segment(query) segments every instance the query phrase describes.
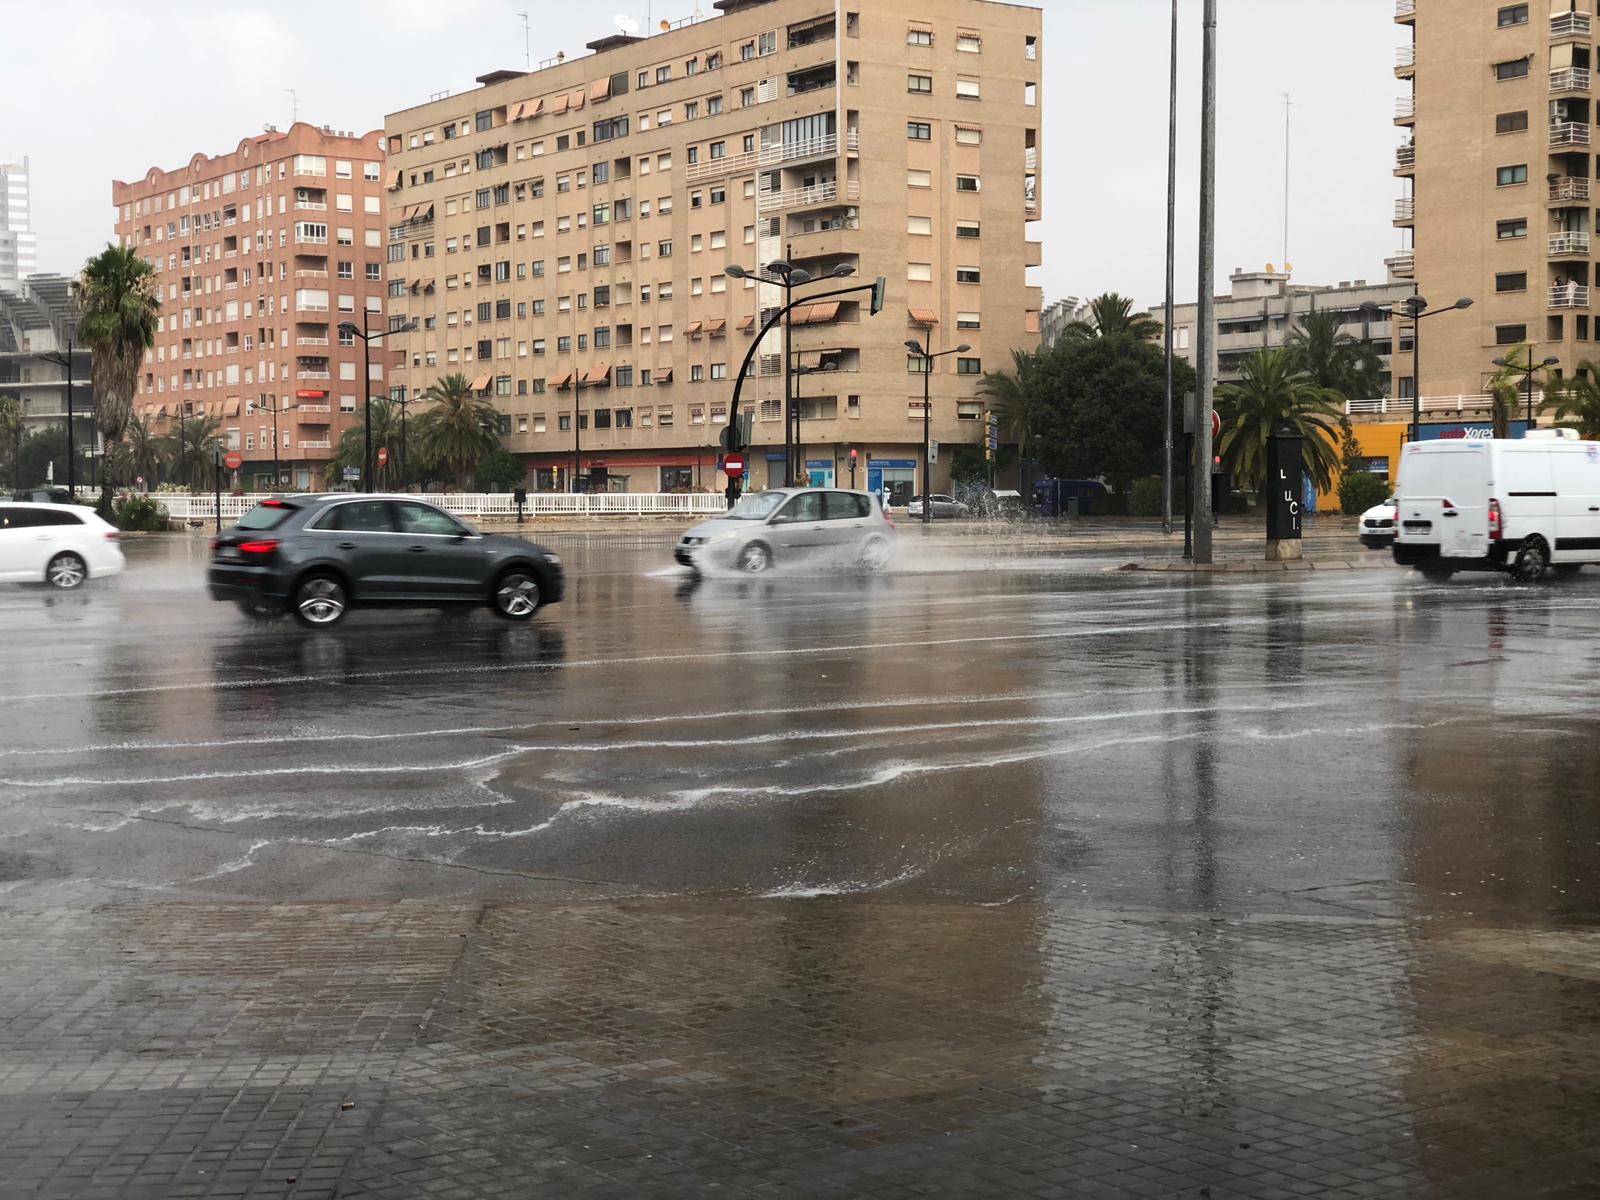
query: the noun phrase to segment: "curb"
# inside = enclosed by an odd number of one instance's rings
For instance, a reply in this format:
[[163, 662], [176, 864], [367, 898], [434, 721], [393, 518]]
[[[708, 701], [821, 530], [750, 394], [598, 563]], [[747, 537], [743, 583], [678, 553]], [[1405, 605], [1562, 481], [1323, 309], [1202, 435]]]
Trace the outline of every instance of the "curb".
[[1288, 562], [1274, 562], [1250, 560], [1234, 560], [1203, 564], [1190, 561], [1161, 559], [1157, 560], [1138, 560], [1105, 569], [1109, 571], [1125, 571], [1186, 574], [1217, 574], [1268, 575], [1290, 573], [1298, 574], [1349, 571], [1367, 571], [1397, 569], [1388, 560], [1304, 559]]

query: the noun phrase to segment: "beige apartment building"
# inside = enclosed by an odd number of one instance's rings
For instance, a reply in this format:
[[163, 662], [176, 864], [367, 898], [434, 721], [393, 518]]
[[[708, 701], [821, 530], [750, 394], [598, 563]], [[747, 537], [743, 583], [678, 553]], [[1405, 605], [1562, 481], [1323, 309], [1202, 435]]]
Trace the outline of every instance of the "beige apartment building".
[[[272, 129], [241, 141], [233, 151], [213, 157], [199, 154], [170, 172], [154, 167], [135, 183], [113, 182], [117, 237], [140, 252], [161, 274], [163, 309], [155, 347], [148, 353], [133, 408], [162, 433], [176, 433], [181, 418], [201, 416], [216, 421], [226, 448], [239, 451], [246, 463], [230, 482], [244, 490], [318, 489], [341, 482], [327, 478], [327, 466], [345, 429], [358, 420], [365, 392], [363, 346], [359, 338], [338, 331], [341, 321], [383, 329], [386, 204], [381, 134], [359, 135], [297, 123], [284, 133]], [[369, 371], [373, 395], [386, 393], [384, 357], [375, 347]]]
[[1422, 320], [1420, 386], [1427, 420], [1459, 420], [1460, 414], [1485, 411], [1471, 399], [1484, 392], [1494, 359], [1515, 343], [1533, 342], [1537, 357], [1555, 355], [1568, 376], [1585, 360], [1600, 356], [1600, 321], [1594, 306], [1594, 181], [1593, 0], [1396, 0], [1396, 21], [1410, 36], [1398, 49], [1396, 73], [1410, 88], [1398, 100], [1395, 121], [1405, 134], [1394, 165], [1402, 186], [1394, 217], [1404, 244], [1389, 266], [1397, 275], [1411, 275], [1432, 309], [1469, 297], [1474, 306]]
[[[799, 297], [887, 277], [887, 307], [874, 317], [865, 291], [808, 304], [794, 314], [792, 340], [805, 477], [822, 485], [888, 487], [902, 503], [920, 486], [924, 378], [904, 342], [930, 340], [936, 354], [966, 343], [970, 350], [938, 358], [931, 380], [933, 438], [943, 447], [933, 487], [946, 487], [952, 448], [981, 442], [980, 374], [1038, 342], [1039, 289], [1028, 280], [1041, 250], [1027, 235], [1040, 214], [1041, 16], [1039, 8], [972, 0], [719, 0], [717, 17], [591, 41], [588, 54], [479, 77], [480, 88], [388, 116], [389, 326], [420, 320], [417, 332], [393, 334], [392, 390], [416, 398], [441, 376], [459, 371], [499, 409], [505, 445], [528, 463], [530, 487], [563, 491], [574, 486], [575, 440], [581, 441], [578, 487], [643, 492], [724, 487], [717, 444], [738, 373], [764, 315], [782, 303], [780, 289], [728, 274], [784, 259], [818, 278], [844, 266], [854, 275], [802, 287]], [[783, 483], [783, 342], [776, 330], [758, 346], [740, 406], [754, 413], [748, 484], [760, 487]]]

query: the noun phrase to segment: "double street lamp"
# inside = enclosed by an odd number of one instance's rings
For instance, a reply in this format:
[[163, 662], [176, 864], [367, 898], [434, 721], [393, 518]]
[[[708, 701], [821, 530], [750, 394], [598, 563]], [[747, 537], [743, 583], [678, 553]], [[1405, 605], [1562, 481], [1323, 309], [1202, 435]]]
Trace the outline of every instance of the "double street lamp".
[[400, 408], [400, 449], [397, 473], [401, 488], [408, 488], [406, 473], [408, 459], [407, 448], [407, 414], [409, 406], [426, 397], [420, 396], [407, 396], [405, 387], [397, 387], [390, 392], [390, 403]]
[[[74, 394], [74, 342], [69, 337], [65, 356], [59, 352], [45, 352], [38, 355], [42, 359], [64, 367], [66, 372], [67, 486], [70, 494], [76, 499], [75, 474]], [[19, 472], [18, 487], [22, 486]]]
[[[924, 379], [924, 422], [922, 485], [922, 520], [925, 525], [931, 523], [932, 515], [930, 463], [931, 457], [931, 377], [934, 359], [948, 355], [966, 353], [971, 347], [965, 343], [943, 352], [933, 353], [920, 342], [913, 339], [903, 343], [908, 350], [922, 359], [922, 371]], [[927, 340], [931, 347], [931, 333]]]
[[349, 321], [340, 322], [338, 328], [341, 333], [360, 338], [363, 344], [364, 409], [363, 413], [364, 435], [364, 453], [362, 483], [363, 489], [369, 494], [373, 492], [373, 455], [370, 404], [371, 400], [371, 377], [370, 350], [372, 341], [380, 339], [388, 333], [404, 333], [414, 331], [420, 326], [415, 318], [394, 326], [389, 329], [369, 332], [366, 327], [367, 314], [363, 310], [361, 327]]
[[274, 491], [282, 485], [279, 447], [278, 414], [292, 411], [299, 406], [275, 400], [269, 403], [263, 392], [257, 402], [258, 410], [269, 412], [273, 419], [272, 429], [273, 469], [272, 482]]
[[1560, 362], [1556, 356], [1547, 356], [1538, 364], [1532, 362], [1533, 349], [1529, 345], [1526, 360], [1523, 364], [1518, 364], [1509, 357], [1497, 357], [1491, 361], [1494, 365], [1523, 375], [1526, 395], [1527, 429], [1531, 430], [1536, 426], [1533, 405], [1532, 382], [1533, 376], [1540, 370], [1555, 366]]
[[[1409, 441], [1420, 440], [1422, 393], [1420, 367], [1420, 322], [1424, 318], [1471, 307], [1473, 300], [1464, 296], [1450, 305], [1427, 311], [1427, 301], [1418, 295], [1386, 306], [1368, 302], [1360, 307], [1365, 310], [1396, 316], [1401, 315], [1409, 317], [1413, 323], [1413, 413]], [[1399, 328], [1391, 328], [1392, 351], [1399, 352]]]
[[[785, 308], [791, 303], [794, 290], [806, 284], [832, 278], [844, 278], [854, 274], [854, 267], [841, 263], [824, 275], [817, 276], [785, 260], [776, 260], [766, 264], [765, 272], [746, 269], [736, 264], [728, 264], [724, 274], [735, 279], [751, 279], [783, 289]], [[792, 376], [792, 321], [787, 311], [783, 319], [783, 359], [785, 446], [785, 485], [796, 485], [795, 447], [798, 441], [798, 415], [794, 402]]]

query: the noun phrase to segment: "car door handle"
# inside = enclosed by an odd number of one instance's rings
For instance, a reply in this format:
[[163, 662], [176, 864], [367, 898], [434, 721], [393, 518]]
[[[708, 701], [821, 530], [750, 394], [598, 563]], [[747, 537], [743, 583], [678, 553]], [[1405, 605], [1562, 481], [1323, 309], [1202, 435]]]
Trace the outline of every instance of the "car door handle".
[[1600, 506], [1589, 506], [1588, 511], [1593, 512], [1600, 512]]
[[414, 545], [407, 548], [410, 553], [425, 553], [428, 547], [421, 545]]
[[336, 544], [336, 548], [343, 550], [352, 550], [358, 547], [356, 543], [345, 541]]
[[1446, 510], [1441, 513], [1441, 516], [1449, 518], [1454, 518], [1458, 516], [1458, 512], [1451, 510]]

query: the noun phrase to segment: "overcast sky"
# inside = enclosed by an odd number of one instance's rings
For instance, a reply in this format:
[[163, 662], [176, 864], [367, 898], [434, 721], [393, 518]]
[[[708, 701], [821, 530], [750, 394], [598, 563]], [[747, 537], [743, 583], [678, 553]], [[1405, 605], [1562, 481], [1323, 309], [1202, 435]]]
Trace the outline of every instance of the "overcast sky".
[[[470, 90], [476, 74], [522, 64], [522, 10], [532, 16], [532, 59], [583, 52], [583, 43], [610, 32], [612, 11], [678, 19], [693, 12], [696, 0], [389, 0], [377, 5], [308, 0], [149, 0], [131, 9], [123, 0], [59, 0], [47, 5], [5, 0], [7, 32], [6, 87], [0, 90], [0, 159], [32, 158], [34, 220], [42, 270], [74, 272], [111, 234], [110, 180], [139, 178], [150, 166], [178, 167], [198, 149], [217, 154], [270, 122], [287, 127], [295, 88], [301, 119], [359, 132], [382, 127], [384, 114], [420, 103], [439, 90]], [[1383, 278], [1382, 259], [1400, 245], [1392, 227], [1392, 104], [1402, 89], [1391, 69], [1403, 32], [1392, 20], [1393, 0], [1219, 0], [1218, 281], [1223, 292], [1231, 268], [1282, 263], [1284, 91], [1293, 98], [1290, 257], [1298, 282]], [[1168, 0], [1042, 0], [1045, 16], [1043, 285], [1047, 299], [1117, 290], [1151, 306], [1164, 295]], [[1178, 298], [1195, 294], [1201, 0], [1181, 0]]]

